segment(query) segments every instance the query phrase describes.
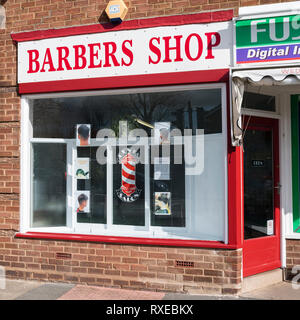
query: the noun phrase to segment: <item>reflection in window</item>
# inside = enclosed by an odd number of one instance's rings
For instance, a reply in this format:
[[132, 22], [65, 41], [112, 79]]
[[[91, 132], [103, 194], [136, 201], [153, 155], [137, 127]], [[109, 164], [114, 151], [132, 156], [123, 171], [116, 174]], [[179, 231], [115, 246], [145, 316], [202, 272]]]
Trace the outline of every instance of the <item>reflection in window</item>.
[[60, 138], [73, 139], [75, 136], [76, 125], [83, 123], [91, 124], [92, 130], [91, 138], [95, 138], [99, 129], [110, 128], [114, 130], [118, 136], [119, 130], [119, 121], [127, 121], [129, 125], [129, 130], [139, 128], [147, 130], [150, 137], [151, 129], [144, 126], [135, 120], [140, 119], [147, 123], [153, 124], [156, 122], [171, 122], [171, 129], [204, 129], [204, 134], [222, 133], [221, 98], [221, 89], [212, 89], [208, 90], [187, 91], [177, 92], [151, 93], [145, 93], [126, 95], [102, 96], [67, 98], [45, 99], [34, 100], [33, 112], [33, 137], [46, 138]]
[[244, 92], [243, 100], [242, 104], [242, 108], [253, 109], [258, 110], [275, 112], [276, 110], [275, 100], [275, 96], [271, 96], [263, 94], [254, 93], [250, 92]]
[[90, 168], [89, 173], [89, 179], [77, 179], [77, 191], [90, 191], [90, 209], [88, 213], [77, 213], [77, 222], [82, 223], [95, 223], [106, 224], [106, 205], [107, 201], [106, 178], [106, 165], [101, 165], [97, 162], [96, 157], [97, 147], [77, 147], [77, 158], [84, 158], [89, 159], [89, 164]]
[[[109, 227], [120, 227], [120, 231], [131, 227], [130, 235], [138, 236], [141, 229], [151, 237], [187, 237], [206, 240], [223, 240], [225, 219], [225, 163], [224, 154], [225, 142], [222, 127], [222, 96], [221, 89], [205, 89], [162, 92], [41, 99], [33, 99], [33, 138], [64, 139], [68, 145], [68, 156], [74, 169], [77, 159], [89, 159], [89, 179], [83, 179], [86, 173], [84, 169], [77, 173], [83, 178], [70, 180], [68, 187], [68, 193], [73, 200], [68, 202], [77, 228], [83, 232], [96, 232], [102, 225], [106, 233], [114, 235], [117, 229], [110, 231]], [[119, 161], [111, 166], [98, 163], [96, 155], [99, 145], [96, 138], [99, 129], [112, 129], [118, 138], [124, 134], [120, 130], [120, 122], [126, 123], [128, 131], [135, 129], [143, 129], [149, 137], [153, 136], [153, 130], [159, 126], [160, 139], [170, 145], [170, 154], [166, 157], [161, 148], [157, 145], [156, 159], [152, 159], [152, 150], [149, 143], [147, 153], [148, 158], [156, 161], [145, 164], [139, 163], [126, 166]], [[179, 130], [183, 136], [185, 129], [190, 129], [193, 143], [195, 143], [197, 129], [204, 133], [200, 159], [204, 161], [203, 169], [195, 174], [188, 173], [189, 165], [182, 156], [190, 149], [181, 141], [182, 162], [174, 163], [174, 148], [173, 141], [167, 134], [174, 129]], [[42, 179], [57, 183], [54, 170], [61, 171], [61, 156], [56, 157], [52, 151], [51, 157], [39, 166], [34, 157], [33, 165], [35, 171], [53, 163], [53, 180], [52, 173]], [[89, 124], [91, 128], [91, 145], [82, 147], [75, 144], [77, 124]], [[34, 202], [38, 203], [41, 211], [50, 212], [47, 201], [42, 200], [38, 186], [33, 191]], [[128, 187], [129, 196], [136, 196], [135, 201], [124, 201], [118, 192]], [[58, 204], [62, 203], [62, 198], [66, 202], [66, 191], [58, 193], [52, 201]], [[77, 208], [79, 197], [87, 199], [86, 210]], [[34, 226], [41, 225], [36, 211], [33, 213]], [[53, 191], [52, 182], [48, 186], [47, 194]], [[45, 151], [39, 155], [45, 158], [50, 153]], [[118, 158], [120, 146], [116, 145], [116, 157]], [[59, 212], [65, 211], [66, 207], [61, 207]], [[130, 188], [135, 188], [134, 192], [130, 193]], [[56, 225], [61, 225], [59, 218]], [[60, 189], [67, 186], [61, 185]]]
[[34, 196], [32, 205], [33, 209], [32, 224], [33, 227], [41, 227], [66, 226], [66, 144], [33, 143], [33, 181], [33, 192]]

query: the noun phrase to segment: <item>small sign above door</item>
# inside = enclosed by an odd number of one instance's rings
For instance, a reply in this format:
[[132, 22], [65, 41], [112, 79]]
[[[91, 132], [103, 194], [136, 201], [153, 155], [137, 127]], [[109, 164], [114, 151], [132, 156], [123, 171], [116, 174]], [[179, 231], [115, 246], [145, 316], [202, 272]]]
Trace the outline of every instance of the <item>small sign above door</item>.
[[251, 161], [252, 167], [264, 167], [265, 165], [265, 164], [264, 160], [253, 160]]

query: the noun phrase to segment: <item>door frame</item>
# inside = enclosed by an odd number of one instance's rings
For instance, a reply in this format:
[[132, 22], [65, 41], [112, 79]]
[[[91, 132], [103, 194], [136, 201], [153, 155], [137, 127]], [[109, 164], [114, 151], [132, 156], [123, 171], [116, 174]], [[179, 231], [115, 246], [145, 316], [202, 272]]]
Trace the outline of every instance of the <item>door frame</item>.
[[[281, 228], [281, 195], [274, 189], [274, 235], [244, 240], [244, 198], [243, 202], [242, 233], [243, 237], [243, 277], [249, 276], [281, 267], [281, 239], [282, 235]], [[253, 116], [251, 115], [247, 116], [245, 115], [243, 120], [246, 126], [248, 121], [255, 120], [254, 124], [249, 124], [247, 128], [263, 127], [261, 128], [270, 126], [274, 128], [274, 132], [277, 138], [273, 140], [273, 158], [278, 165], [274, 167], [274, 186], [277, 182], [280, 183], [280, 136], [279, 132], [280, 120], [272, 117]], [[246, 269], [245, 268], [244, 254], [246, 249], [254, 251], [261, 243], [263, 238], [264, 244], [271, 246], [275, 244], [279, 251], [273, 262], [262, 264], [260, 263], [258, 258], [256, 266], [252, 266]], [[244, 173], [242, 176], [243, 181], [242, 185], [243, 189], [243, 196], [244, 194]], [[242, 161], [243, 169], [244, 167], [244, 155]]]

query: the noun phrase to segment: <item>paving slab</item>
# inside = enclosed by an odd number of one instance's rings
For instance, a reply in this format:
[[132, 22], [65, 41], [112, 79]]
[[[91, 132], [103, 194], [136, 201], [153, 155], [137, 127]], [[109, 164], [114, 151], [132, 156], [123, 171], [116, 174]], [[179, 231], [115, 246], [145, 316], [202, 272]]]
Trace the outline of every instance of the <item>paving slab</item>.
[[108, 288], [92, 286], [77, 285], [58, 299], [59, 300], [162, 300], [165, 295], [165, 293], [146, 291], [129, 290], [125, 289]]
[[78, 285], [63, 283], [47, 283], [43, 282], [6, 279], [6, 283], [5, 289], [0, 289], [0, 300], [191, 300], [266, 300], [300, 300], [300, 284], [296, 290], [290, 282], [284, 282], [261, 289], [245, 293], [238, 296], [204, 295], [198, 295], [145, 291], [100, 287], [96, 286]]
[[164, 300], [242, 300], [247, 299], [248, 301], [248, 298], [242, 298], [238, 296], [234, 296], [226, 295], [227, 296], [221, 295], [207, 295], [189, 294], [169, 293], [167, 293], [163, 299]]
[[19, 296], [25, 294], [29, 291], [34, 289], [40, 286], [41, 284], [40, 282], [36, 281], [32, 281], [14, 280], [6, 279], [5, 284], [5, 288], [1, 289], [0, 290], [0, 300], [13, 300], [17, 298]]
[[260, 289], [251, 291], [241, 295], [241, 297], [245, 298], [249, 298], [263, 300], [300, 300], [300, 285], [297, 285], [298, 289], [293, 288], [292, 283], [290, 282], [281, 282], [281, 283], [273, 285]]
[[61, 283], [47, 283], [45, 284], [41, 284], [37, 287], [27, 291], [27, 292], [15, 298], [15, 300], [56, 300], [67, 292], [71, 290], [75, 285], [71, 284]]

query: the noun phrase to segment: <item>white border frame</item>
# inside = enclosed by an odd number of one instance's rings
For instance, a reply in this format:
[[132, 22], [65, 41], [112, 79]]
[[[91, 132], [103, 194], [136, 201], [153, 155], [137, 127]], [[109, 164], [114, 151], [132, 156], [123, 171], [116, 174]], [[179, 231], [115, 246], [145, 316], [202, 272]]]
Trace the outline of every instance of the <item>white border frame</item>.
[[247, 85], [245, 88], [245, 91], [253, 93], [267, 95], [276, 97], [275, 98], [275, 111], [269, 111], [257, 109], [243, 108], [242, 109], [242, 114], [245, 115], [262, 117], [269, 118], [279, 119], [281, 118], [280, 111], [280, 95], [277, 93], [274, 94], [274, 90], [270, 87], [256, 86]]
[[[73, 213], [69, 218], [69, 210], [67, 213], [67, 227], [59, 227], [35, 228], [30, 227], [30, 220], [31, 212], [30, 197], [32, 193], [30, 192], [31, 182], [31, 157], [30, 152], [31, 146], [31, 142], [50, 142], [66, 143], [68, 148], [72, 148], [72, 157], [74, 160], [75, 154], [75, 148], [76, 140], [70, 139], [38, 139], [32, 138], [31, 114], [30, 101], [35, 99], [52, 98], [110, 95], [141, 93], [166, 92], [173, 92], [189, 90], [221, 89], [222, 117], [222, 131], [224, 139], [224, 169], [225, 174], [224, 181], [224, 199], [224, 222], [223, 239], [208, 239], [203, 235], [199, 235], [183, 234], [179, 232], [182, 228], [170, 228], [169, 233], [156, 233], [151, 226], [149, 232], [141, 232], [133, 234], [127, 231], [114, 233], [113, 236], [127, 236], [155, 238], [178, 239], [188, 239], [208, 241], [223, 241], [228, 245], [228, 178], [227, 147], [228, 143], [227, 130], [227, 96], [226, 83], [215, 83], [213, 84], [181, 85], [127, 89], [123, 89], [96, 91], [88, 91], [76, 92], [22, 95], [21, 99], [21, 188], [20, 211], [21, 217], [20, 222], [20, 232], [39, 232], [79, 234], [76, 231], [75, 215]], [[74, 166], [70, 165], [69, 158], [67, 160], [68, 164], [67, 168], [68, 176], [71, 174], [71, 178], [68, 178], [68, 184], [74, 177]], [[69, 192], [67, 197], [68, 205], [68, 210], [74, 206], [74, 202], [71, 198]], [[109, 232], [91, 233], [94, 235], [108, 235], [112, 236], [111, 228]], [[89, 232], [79, 233], [90, 235], [94, 226], [90, 224], [90, 228]], [[115, 226], [114, 231], [120, 231], [120, 226]], [[105, 231], [105, 224], [104, 226], [101, 231]], [[147, 220], [147, 209], [145, 212]], [[99, 226], [97, 223], [97, 228], [99, 231]], [[72, 183], [73, 189], [75, 184]], [[170, 233], [174, 233], [172, 237]], [[70, 200], [72, 204], [70, 207]]]

